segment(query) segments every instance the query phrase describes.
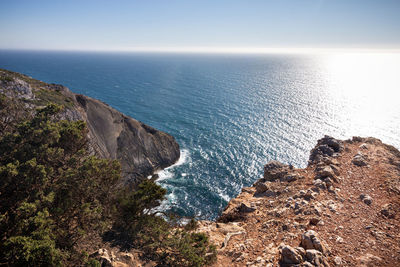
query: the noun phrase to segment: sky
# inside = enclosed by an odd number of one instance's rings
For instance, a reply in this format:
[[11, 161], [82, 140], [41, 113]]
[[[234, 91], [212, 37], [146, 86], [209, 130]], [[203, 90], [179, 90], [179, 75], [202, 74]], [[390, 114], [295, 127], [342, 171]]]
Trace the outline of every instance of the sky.
[[0, 0], [0, 49], [83, 50], [195, 50], [209, 49], [232, 51], [238, 50], [313, 48], [400, 49], [400, 0], [221, 0], [145, 0], [141, 1], [129, 0]]

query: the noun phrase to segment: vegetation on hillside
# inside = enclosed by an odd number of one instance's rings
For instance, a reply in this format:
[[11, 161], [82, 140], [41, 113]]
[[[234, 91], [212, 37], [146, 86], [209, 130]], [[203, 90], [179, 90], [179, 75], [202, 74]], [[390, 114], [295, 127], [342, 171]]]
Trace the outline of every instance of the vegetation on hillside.
[[82, 252], [76, 250], [77, 244], [84, 242], [88, 233], [101, 233], [114, 227], [129, 235], [131, 246], [145, 250], [149, 258], [156, 261], [161, 265], [182, 266], [200, 266], [215, 258], [215, 252], [206, 235], [178, 227], [158, 216], [152, 211], [164, 197], [166, 190], [146, 179], [134, 192], [120, 186], [120, 165], [118, 161], [98, 158], [89, 153], [86, 124], [81, 121], [69, 121], [57, 119], [57, 113], [63, 108], [55, 104], [50, 104], [31, 115], [27, 113], [21, 113], [20, 103], [1, 95], [0, 101], [0, 264], [15, 266], [47, 266], [84, 265], [87, 259], [83, 255], [93, 251]]

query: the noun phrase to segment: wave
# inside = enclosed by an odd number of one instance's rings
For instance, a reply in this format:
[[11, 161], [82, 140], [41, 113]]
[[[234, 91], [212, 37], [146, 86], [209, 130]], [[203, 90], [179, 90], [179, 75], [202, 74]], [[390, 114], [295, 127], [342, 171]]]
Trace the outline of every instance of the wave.
[[[184, 164], [188, 162], [190, 158], [190, 155], [189, 150], [185, 149], [182, 149], [180, 152], [180, 157], [178, 161], [174, 164], [169, 167], [164, 169], [157, 172], [156, 173], [159, 177], [157, 180], [158, 182], [164, 180], [173, 178], [175, 174], [173, 170], [175, 168]], [[183, 177], [187, 175], [185, 172], [184, 174], [182, 174]]]

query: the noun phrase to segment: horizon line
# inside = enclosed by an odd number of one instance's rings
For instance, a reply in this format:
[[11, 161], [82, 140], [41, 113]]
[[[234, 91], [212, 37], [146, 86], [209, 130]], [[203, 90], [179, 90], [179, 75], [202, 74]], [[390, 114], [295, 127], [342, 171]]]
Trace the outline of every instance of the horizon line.
[[102, 47], [80, 48], [73, 47], [67, 48], [0, 48], [0, 50], [25, 51], [32, 51], [77, 52], [124, 52], [147, 53], [177, 53], [200, 54], [321, 54], [344, 53], [400, 53], [400, 48], [366, 48], [362, 47], [358, 48], [352, 47], [335, 47], [331, 48], [327, 47], [215, 47], [204, 46], [200, 47], [114, 47], [106, 48]]

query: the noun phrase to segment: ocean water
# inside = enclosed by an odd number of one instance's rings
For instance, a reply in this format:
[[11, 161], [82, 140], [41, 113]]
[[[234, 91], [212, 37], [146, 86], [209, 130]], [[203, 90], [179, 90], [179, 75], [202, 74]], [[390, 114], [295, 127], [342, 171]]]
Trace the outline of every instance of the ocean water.
[[182, 157], [176, 165], [160, 172], [159, 184], [168, 189], [168, 197], [161, 208], [175, 211], [182, 215], [213, 219], [222, 211], [229, 199], [236, 196], [243, 186], [249, 186], [262, 176], [264, 163], [274, 159], [300, 167], [306, 166], [310, 150], [324, 134], [340, 138], [348, 138], [354, 135], [376, 137], [400, 149], [400, 54], [342, 54], [320, 55], [217, 55], [53, 52], [0, 51], [0, 67], [19, 72], [47, 82], [63, 84], [74, 92], [83, 94], [102, 100], [122, 112], [156, 128], [167, 132], [175, 137], [181, 147]]

